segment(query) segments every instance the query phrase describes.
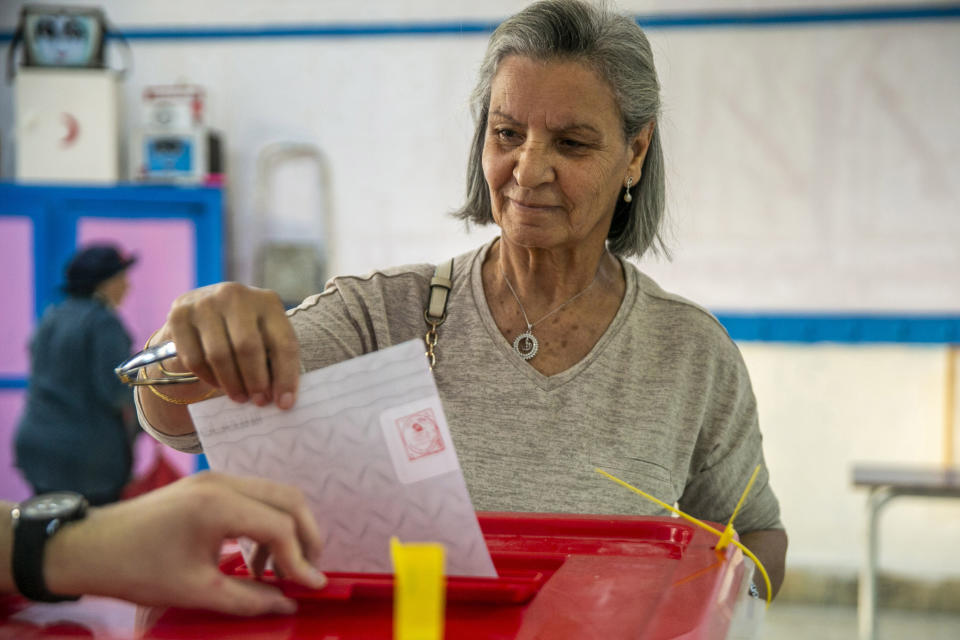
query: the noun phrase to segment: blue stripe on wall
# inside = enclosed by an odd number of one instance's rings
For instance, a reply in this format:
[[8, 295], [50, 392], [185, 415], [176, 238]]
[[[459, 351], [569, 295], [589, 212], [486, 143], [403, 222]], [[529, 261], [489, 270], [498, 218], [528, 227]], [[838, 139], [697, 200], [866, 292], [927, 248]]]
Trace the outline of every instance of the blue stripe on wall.
[[413, 37], [439, 35], [490, 34], [500, 22], [438, 22], [408, 23], [398, 22], [394, 23], [361, 23], [319, 24], [296, 26], [286, 25], [236, 27], [180, 27], [141, 29], [134, 28], [121, 31], [125, 39], [132, 40], [186, 39], [315, 38], [393, 37], [400, 36]]
[[820, 23], [940, 20], [960, 18], [960, 5], [956, 4], [941, 5], [898, 6], [876, 7], [796, 9], [762, 11], [706, 12], [693, 13], [659, 14], [636, 17], [637, 22], [646, 29], [725, 27], [785, 26]]
[[804, 343], [821, 342], [856, 343], [960, 344], [960, 315], [940, 314], [914, 315], [877, 314], [863, 315], [824, 313], [768, 314], [724, 313], [718, 312], [717, 317], [734, 340]]
[[[680, 29], [714, 27], [745, 27], [790, 26], [821, 23], [835, 23], [932, 20], [948, 20], [960, 18], [960, 2], [951, 4], [870, 6], [833, 8], [761, 10], [743, 11], [675, 13], [653, 14], [636, 16], [637, 22], [647, 29]], [[127, 28], [119, 30], [127, 40], [291, 38], [338, 38], [481, 34], [491, 33], [500, 21], [432, 21], [425, 22], [347, 23], [342, 24], [230, 26]], [[0, 31], [0, 43], [12, 39], [12, 31]]]

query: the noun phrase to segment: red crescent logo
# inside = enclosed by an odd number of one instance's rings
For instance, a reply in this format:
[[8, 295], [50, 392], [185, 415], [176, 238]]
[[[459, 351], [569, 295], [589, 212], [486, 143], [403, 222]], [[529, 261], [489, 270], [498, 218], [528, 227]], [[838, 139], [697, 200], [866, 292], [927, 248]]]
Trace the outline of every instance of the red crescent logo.
[[78, 136], [79, 132], [79, 124], [75, 117], [68, 113], [63, 113], [61, 118], [66, 128], [66, 135], [61, 140], [61, 146], [65, 147], [73, 144]]

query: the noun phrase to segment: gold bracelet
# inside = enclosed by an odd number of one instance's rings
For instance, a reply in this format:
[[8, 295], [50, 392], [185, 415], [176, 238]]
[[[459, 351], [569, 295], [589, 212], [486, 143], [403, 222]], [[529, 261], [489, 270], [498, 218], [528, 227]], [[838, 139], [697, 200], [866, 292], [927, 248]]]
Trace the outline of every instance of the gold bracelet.
[[165, 394], [156, 389], [154, 385], [144, 385], [155, 395], [165, 402], [178, 405], [186, 405], [202, 401], [210, 398], [219, 390], [215, 387], [210, 389], [203, 394], [193, 398], [183, 399], [175, 398]]
[[148, 349], [153, 338], [158, 334], [160, 330], [159, 328], [153, 332], [148, 338], [144, 345], [143, 350], [144, 350]]
[[[152, 384], [139, 385], [145, 386], [156, 396], [162, 400], [169, 403], [179, 405], [186, 405], [205, 400], [213, 396], [219, 390], [215, 387], [210, 389], [202, 395], [193, 398], [181, 399], [175, 398], [161, 392]], [[145, 367], [138, 370], [137, 377], [143, 379], [145, 372]], [[149, 340], [157, 333], [155, 332], [146, 343], [149, 344]]]
[[175, 378], [179, 376], [190, 375], [189, 372], [176, 372], [168, 370], [162, 365], [162, 362], [158, 361], [156, 363], [158, 367], [161, 374], [170, 378]]
[[[174, 378], [195, 375], [188, 372], [176, 372], [168, 370], [163, 365], [161, 360], [154, 363], [158, 366], [160, 373], [169, 378]], [[153, 338], [159, 333], [160, 329], [157, 329], [149, 336], [144, 346], [144, 350], [148, 349]]]

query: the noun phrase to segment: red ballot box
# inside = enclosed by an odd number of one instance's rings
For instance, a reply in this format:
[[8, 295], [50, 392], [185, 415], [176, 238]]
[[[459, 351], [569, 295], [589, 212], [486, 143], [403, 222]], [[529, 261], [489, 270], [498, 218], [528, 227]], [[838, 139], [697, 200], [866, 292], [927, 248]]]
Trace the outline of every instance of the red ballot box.
[[[731, 545], [722, 552], [715, 551], [716, 536], [676, 518], [506, 513], [480, 513], [478, 518], [498, 573], [498, 578], [447, 577], [445, 639], [602, 640], [718, 640], [727, 637], [738, 598], [743, 597], [747, 569], [740, 551]], [[328, 586], [315, 592], [280, 580], [284, 592], [298, 600], [299, 611], [293, 616], [232, 617], [206, 611], [137, 607], [113, 599], [84, 597], [79, 602], [54, 604], [31, 603], [19, 597], [0, 598], [0, 640], [88, 638], [123, 640], [130, 638], [177, 640], [223, 639], [240, 640], [368, 640], [392, 638], [393, 580], [391, 575], [330, 573]], [[225, 555], [220, 568], [229, 575], [252, 580], [238, 552]]]
[[[741, 553], [732, 545], [720, 553], [715, 550], [716, 536], [675, 518], [503, 513], [480, 513], [479, 520], [499, 576], [495, 578], [448, 577], [445, 636], [449, 640], [498, 639], [551, 640], [684, 639], [709, 640], [726, 638], [738, 595], [742, 592], [746, 573]], [[392, 638], [392, 579], [390, 575], [330, 573], [328, 586], [316, 592], [280, 581], [285, 592], [299, 601], [299, 613], [290, 617], [235, 618], [204, 612], [173, 609], [141, 616], [143, 639], [262, 638], [349, 640]], [[225, 558], [221, 568], [230, 575], [249, 576], [238, 553]]]

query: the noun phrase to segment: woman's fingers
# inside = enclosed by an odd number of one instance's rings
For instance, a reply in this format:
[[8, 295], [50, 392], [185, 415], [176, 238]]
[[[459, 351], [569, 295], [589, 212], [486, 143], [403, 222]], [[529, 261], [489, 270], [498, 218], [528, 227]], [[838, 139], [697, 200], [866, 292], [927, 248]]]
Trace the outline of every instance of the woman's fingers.
[[213, 386], [219, 386], [219, 382], [214, 372], [207, 363], [200, 336], [192, 322], [192, 311], [186, 306], [175, 302], [167, 318], [166, 329], [169, 339], [173, 340], [177, 348], [177, 358], [182, 366], [196, 375], [204, 382]]
[[194, 312], [194, 325], [200, 338], [205, 361], [216, 377], [218, 386], [233, 400], [240, 403], [246, 402], [248, 395], [233, 350], [231, 339], [223, 316], [216, 307], [210, 304], [200, 304]]
[[235, 401], [244, 402], [249, 399], [262, 406], [274, 400], [284, 410], [293, 406], [300, 371], [298, 342], [279, 298], [273, 291], [248, 287], [235, 283], [222, 283], [188, 292], [176, 300], [168, 316], [168, 329], [177, 345], [180, 362], [205, 382], [220, 388]]
[[258, 289], [248, 290], [249, 296], [255, 300], [255, 304], [239, 304], [233, 300], [233, 306], [227, 310], [225, 321], [239, 372], [248, 393], [255, 403], [262, 406], [272, 399], [271, 378], [271, 370], [268, 364], [268, 356], [270, 345], [274, 340], [268, 331], [272, 330], [293, 332], [279, 298], [273, 291]]
[[267, 362], [267, 355], [264, 339], [260, 332], [256, 315], [248, 308], [241, 308], [224, 316], [224, 330], [227, 352], [223, 364], [225, 374], [234, 374], [231, 383], [237, 384], [243, 394], [243, 398], [231, 396], [235, 401], [242, 401], [250, 397], [259, 407], [269, 402], [270, 374]]
[[272, 372], [272, 390], [273, 399], [281, 409], [291, 409], [295, 402], [300, 371], [299, 345], [289, 319], [285, 314], [281, 316], [273, 315], [262, 320], [261, 327], [270, 361], [270, 365]]

